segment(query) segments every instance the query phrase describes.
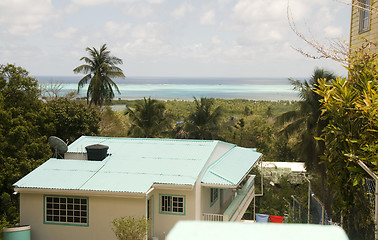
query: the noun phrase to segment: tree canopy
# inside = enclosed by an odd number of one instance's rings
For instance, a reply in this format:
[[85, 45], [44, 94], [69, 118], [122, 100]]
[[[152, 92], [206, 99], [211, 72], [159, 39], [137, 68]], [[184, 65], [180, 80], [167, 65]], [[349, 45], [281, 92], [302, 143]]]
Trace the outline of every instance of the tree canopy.
[[219, 123], [221, 119], [222, 112], [220, 106], [216, 107], [213, 111], [214, 99], [210, 98], [202, 98], [199, 100], [194, 97], [195, 108], [188, 117], [188, 121], [186, 123], [184, 128], [189, 134], [189, 138], [200, 139], [214, 139], [216, 133], [220, 126]]
[[51, 111], [39, 98], [39, 92], [36, 80], [28, 76], [28, 72], [20, 67], [10, 64], [5, 65], [0, 65], [0, 195], [0, 206], [0, 223], [3, 224], [17, 220], [17, 212], [14, 202], [11, 198], [13, 190], [12, 184], [41, 164], [51, 156], [51, 151], [47, 141], [47, 136], [51, 135], [55, 129], [51, 119], [53, 115]]
[[160, 101], [149, 98], [148, 99], [144, 98], [144, 100], [137, 103], [134, 108], [127, 106], [126, 113], [129, 117], [131, 121], [131, 125], [129, 129], [129, 135], [135, 137], [145, 137], [143, 138], [159, 137], [163, 133], [170, 127], [172, 122], [171, 118], [167, 112], [164, 103]]
[[367, 174], [356, 162], [357, 158], [362, 161], [375, 172], [378, 173], [378, 54], [370, 51], [365, 46], [352, 51], [349, 57], [349, 64], [348, 68], [349, 78], [338, 78], [329, 83], [323, 79], [319, 81], [319, 88], [315, 91], [322, 96], [321, 107], [323, 115], [329, 122], [319, 140], [323, 141], [326, 148], [325, 157], [328, 161], [328, 181], [334, 193], [334, 208], [336, 215], [344, 217], [346, 229], [351, 239], [364, 239], [372, 238], [373, 231], [369, 230], [372, 222], [370, 211], [371, 207], [364, 184]]
[[54, 135], [66, 141], [71, 142], [83, 135], [91, 136], [92, 135], [97, 135], [99, 131], [100, 114], [97, 110], [93, 109], [88, 109], [84, 104], [64, 98], [60, 98], [55, 100], [49, 101], [47, 104], [51, 110], [53, 114], [51, 119], [55, 127]]
[[79, 60], [84, 60], [85, 64], [81, 65], [74, 69], [74, 73], [82, 73], [87, 74], [78, 82], [78, 92], [89, 80], [89, 84], [87, 92], [87, 101], [89, 101], [89, 107], [92, 104], [100, 106], [114, 98], [114, 93], [113, 88], [120, 92], [117, 85], [113, 80], [113, 78], [125, 78], [122, 69], [116, 66], [123, 63], [121, 59], [111, 55], [107, 48], [106, 44], [103, 44], [98, 51], [95, 47], [91, 48], [87, 47], [86, 50], [90, 57], [83, 57]]

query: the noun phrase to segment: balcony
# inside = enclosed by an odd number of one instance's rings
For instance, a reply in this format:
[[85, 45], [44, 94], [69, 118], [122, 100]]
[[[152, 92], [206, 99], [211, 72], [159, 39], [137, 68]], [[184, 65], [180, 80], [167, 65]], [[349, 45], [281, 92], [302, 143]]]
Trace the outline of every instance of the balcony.
[[252, 201], [255, 196], [254, 175], [250, 175], [248, 179], [237, 193], [235, 197], [232, 200], [223, 214], [217, 214], [203, 213], [203, 220], [206, 221], [240, 221], [248, 207]]

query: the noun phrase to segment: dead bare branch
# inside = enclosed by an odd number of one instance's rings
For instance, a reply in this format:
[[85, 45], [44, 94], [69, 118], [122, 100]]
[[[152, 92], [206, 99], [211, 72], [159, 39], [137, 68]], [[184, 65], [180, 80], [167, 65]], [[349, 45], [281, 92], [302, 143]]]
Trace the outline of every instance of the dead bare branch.
[[347, 65], [348, 61], [349, 48], [348, 44], [344, 41], [340, 39], [329, 40], [327, 45], [320, 43], [314, 36], [309, 29], [307, 31], [310, 37], [306, 36], [306, 35], [299, 31], [295, 23], [290, 7], [288, 2], [287, 9], [287, 16], [289, 25], [292, 31], [301, 39], [311, 48], [315, 51], [315, 54], [311, 53], [300, 48], [290, 46], [301, 54], [308, 58], [317, 59], [331, 59], [341, 63]]

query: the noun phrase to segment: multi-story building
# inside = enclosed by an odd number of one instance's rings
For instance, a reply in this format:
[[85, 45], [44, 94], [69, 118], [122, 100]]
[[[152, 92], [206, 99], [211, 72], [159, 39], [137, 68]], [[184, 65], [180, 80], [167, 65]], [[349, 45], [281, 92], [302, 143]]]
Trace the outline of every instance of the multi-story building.
[[377, 52], [378, 50], [378, 11], [377, 13], [378, 7], [378, 0], [353, 0], [351, 19], [350, 44], [351, 48], [360, 47], [365, 41], [365, 39], [376, 44], [376, 45], [371, 47]]

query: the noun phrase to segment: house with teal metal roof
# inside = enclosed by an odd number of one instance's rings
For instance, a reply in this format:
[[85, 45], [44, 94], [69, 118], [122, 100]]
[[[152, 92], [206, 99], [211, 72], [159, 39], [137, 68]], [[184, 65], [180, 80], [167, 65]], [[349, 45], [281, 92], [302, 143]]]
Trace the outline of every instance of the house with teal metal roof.
[[115, 218], [128, 216], [149, 218], [151, 226], [148, 238], [164, 239], [175, 223], [182, 220], [232, 221], [240, 221], [247, 208], [255, 196], [254, 176], [249, 173], [262, 156], [255, 149], [239, 147], [233, 144], [215, 140], [149, 139], [117, 138], [82, 136], [70, 145], [63, 159], [52, 158], [14, 184], [14, 190], [20, 194], [20, 224], [30, 225], [32, 239], [116, 239], [112, 229], [112, 222]]

